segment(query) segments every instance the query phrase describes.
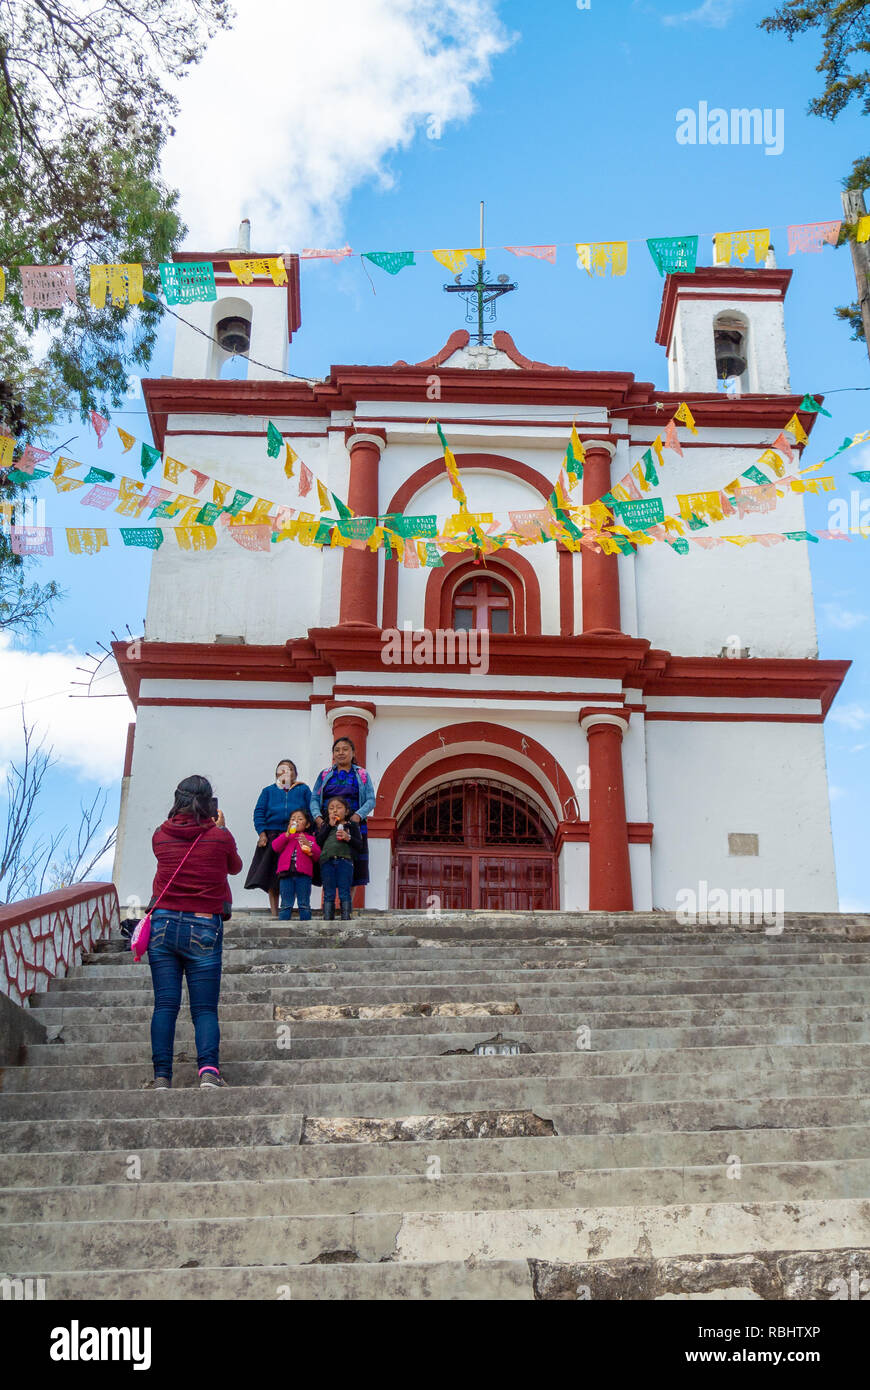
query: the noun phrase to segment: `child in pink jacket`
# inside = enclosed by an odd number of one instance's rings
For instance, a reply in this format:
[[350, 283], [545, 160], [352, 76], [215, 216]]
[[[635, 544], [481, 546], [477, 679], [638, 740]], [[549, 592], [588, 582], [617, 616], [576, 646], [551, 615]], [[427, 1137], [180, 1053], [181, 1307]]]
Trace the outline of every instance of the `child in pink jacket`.
[[295, 899], [298, 903], [300, 921], [311, 920], [310, 899], [314, 862], [319, 859], [321, 852], [320, 847], [310, 833], [311, 820], [306, 811], [299, 809], [291, 815], [286, 832], [273, 840], [272, 847], [279, 856], [277, 866], [280, 894], [279, 920], [290, 921]]

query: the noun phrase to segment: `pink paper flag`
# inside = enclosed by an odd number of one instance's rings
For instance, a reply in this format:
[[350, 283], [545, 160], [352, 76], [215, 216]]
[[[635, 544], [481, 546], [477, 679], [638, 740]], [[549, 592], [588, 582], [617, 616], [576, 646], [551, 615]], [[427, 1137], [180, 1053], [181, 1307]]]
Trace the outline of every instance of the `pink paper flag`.
[[33, 473], [36, 465], [51, 457], [51, 452], [29, 444], [24, 447], [23, 453], [16, 466], [22, 472], [29, 474]]
[[76, 301], [76, 293], [73, 267], [62, 266], [19, 266], [22, 282], [22, 301], [25, 307], [31, 307], [39, 309], [59, 308]]
[[202, 473], [196, 470], [191, 467], [195, 482], [192, 490], [194, 495], [198, 495], [209, 480], [209, 476]]
[[832, 539], [843, 540], [851, 542], [854, 538], [844, 531], [824, 530], [820, 530], [815, 533], [820, 537], [828, 539]]
[[312, 489], [314, 478], [312, 471], [305, 464], [300, 462], [300, 468], [298, 494], [301, 497], [305, 497]]
[[86, 494], [80, 499], [82, 504], [96, 507], [105, 510], [118, 501], [119, 490], [103, 484], [94, 484]]
[[837, 245], [841, 226], [840, 220], [813, 224], [800, 224], [788, 226], [788, 254], [792, 256], [796, 251], [821, 253], [824, 244]]
[[786, 437], [785, 433], [781, 431], [770, 447], [786, 455], [789, 463], [793, 462], [793, 447], [790, 440]]
[[102, 444], [103, 438], [109, 427], [110, 421], [99, 414], [95, 409], [90, 412], [90, 420], [97, 436], [98, 444], [98, 448], [102, 448]]
[[238, 524], [229, 526], [228, 534], [240, 547], [253, 551], [268, 551], [271, 546], [272, 527], [267, 524]]
[[678, 439], [676, 427], [673, 418], [667, 424], [665, 435], [665, 446], [675, 451], [682, 457], [683, 451]]
[[528, 256], [546, 260], [552, 264], [556, 264], [556, 255], [557, 249], [556, 245], [539, 245], [537, 246], [509, 246], [504, 249], [518, 256]]
[[700, 546], [705, 549], [710, 549], [714, 548], [722, 543], [720, 539], [715, 538], [701, 537], [695, 537], [691, 538], [695, 544]]
[[347, 244], [345, 247], [340, 249], [304, 249], [301, 253], [301, 258], [306, 259], [328, 258], [337, 263], [353, 254], [352, 250]]
[[285, 521], [291, 519], [295, 514], [296, 509], [285, 505], [277, 505], [274, 517], [274, 530], [280, 530]]
[[12, 552], [21, 556], [34, 555], [53, 556], [53, 542], [51, 528], [44, 528], [12, 527], [9, 532]]
[[411, 569], [418, 569], [420, 566], [419, 558], [414, 541], [408, 538], [404, 545], [403, 564], [404, 568]]
[[777, 533], [764, 533], [755, 535], [755, 542], [767, 548], [780, 543], [784, 541], [785, 537], [781, 534]]
[[625, 488], [632, 500], [641, 500], [642, 496], [633, 479], [630, 473], [620, 480], [620, 485]]

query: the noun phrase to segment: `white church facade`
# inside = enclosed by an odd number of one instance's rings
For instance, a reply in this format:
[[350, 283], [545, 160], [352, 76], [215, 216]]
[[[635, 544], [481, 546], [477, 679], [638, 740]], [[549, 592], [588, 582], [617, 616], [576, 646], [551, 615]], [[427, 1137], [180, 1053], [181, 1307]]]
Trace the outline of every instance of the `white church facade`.
[[[661, 542], [621, 556], [545, 543], [501, 550], [476, 565], [471, 552], [446, 554], [441, 568], [405, 568], [383, 552], [282, 543], [252, 554], [222, 537], [214, 550], [193, 554], [167, 543], [154, 554], [144, 640], [114, 649], [137, 716], [128, 741], [115, 876], [121, 897], [148, 900], [153, 869], [151, 833], [165, 815], [178, 779], [193, 772], [209, 776], [246, 863], [254, 848], [253, 806], [281, 758], [291, 757], [309, 786], [330, 761], [333, 738], [347, 733], [378, 789], [368, 826], [371, 865], [366, 907], [514, 910], [674, 910], [680, 893], [704, 883], [720, 889], [783, 890], [785, 910], [837, 910], [823, 723], [849, 663], [818, 660], [807, 545], [693, 547], [683, 556]], [[529, 361], [503, 331], [481, 346], [459, 331], [431, 359], [413, 364], [335, 366], [314, 384], [286, 378], [287, 346], [300, 325], [298, 259], [287, 256], [288, 286], [239, 285], [219, 253], [188, 256], [215, 263], [218, 300], [184, 307], [171, 376], [143, 382], [155, 443], [167, 454], [254, 494], [300, 508], [296, 484], [265, 448], [269, 420], [322, 481], [359, 516], [455, 512], [433, 416], [436, 412], [457, 460], [472, 513], [543, 508], [553, 489], [573, 421], [586, 451], [582, 500], [599, 498], [641, 457], [684, 399], [699, 431], [667, 458], [664, 495], [720, 488], [756, 460], [801, 402], [790, 390], [783, 316], [790, 270], [716, 267], [665, 277], [657, 339], [668, 354], [668, 392], [621, 372], [590, 372]], [[749, 514], [738, 524], [759, 531], [804, 529], [803, 497], [788, 493], [772, 516]], [[247, 380], [220, 378], [230, 320], [250, 342]], [[456, 647], [388, 638], [392, 632], [485, 631], [459, 662]], [[717, 357], [730, 340], [742, 392], [736, 399], [717, 392]], [[266, 906], [238, 880], [233, 885], [236, 907]], [[734, 521], [712, 526], [711, 535], [735, 530]]]

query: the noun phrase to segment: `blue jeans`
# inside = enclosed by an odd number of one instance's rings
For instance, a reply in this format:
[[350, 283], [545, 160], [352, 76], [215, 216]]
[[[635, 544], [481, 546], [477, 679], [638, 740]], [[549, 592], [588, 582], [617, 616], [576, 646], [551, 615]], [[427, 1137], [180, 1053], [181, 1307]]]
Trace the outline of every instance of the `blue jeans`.
[[341, 905], [351, 908], [352, 888], [354, 873], [353, 861], [349, 858], [334, 858], [321, 861], [321, 876], [323, 888], [323, 902], [326, 904], [334, 901], [335, 893], [337, 888]]
[[152, 1058], [155, 1076], [171, 1078], [176, 1020], [181, 1005], [182, 979], [186, 974], [191, 1014], [194, 1026], [198, 1068], [211, 1067], [219, 1070], [220, 1033], [217, 1013], [221, 979], [223, 923], [219, 915], [200, 917], [192, 913], [159, 909], [153, 913], [148, 956], [155, 996], [151, 1027]]
[[280, 903], [279, 920], [290, 920], [295, 898], [298, 903], [300, 920], [311, 920], [310, 898], [312, 883], [312, 876], [302, 873], [295, 873], [279, 880], [280, 894]]

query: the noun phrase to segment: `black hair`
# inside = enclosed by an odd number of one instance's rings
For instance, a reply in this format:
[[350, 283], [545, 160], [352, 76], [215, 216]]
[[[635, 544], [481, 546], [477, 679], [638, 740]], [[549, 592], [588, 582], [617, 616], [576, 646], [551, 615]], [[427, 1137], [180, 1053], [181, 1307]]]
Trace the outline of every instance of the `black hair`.
[[355, 746], [351, 738], [345, 735], [335, 738], [332, 747], [333, 754], [338, 742], [346, 742], [351, 747], [352, 753], [352, 766], [356, 765]]
[[190, 815], [200, 824], [215, 818], [217, 814], [217, 805], [210, 782], [204, 776], [193, 775], [181, 780], [175, 790], [173, 804], [169, 812], [169, 820], [181, 815]]
[[275, 773], [276, 777], [280, 767], [286, 764], [292, 767], [294, 776], [294, 781], [298, 779], [298, 770], [292, 759], [288, 758], [282, 758], [276, 766]]
[[293, 819], [293, 816], [301, 814], [305, 817], [306, 825], [309, 829], [312, 825], [312, 819], [308, 811], [301, 807], [300, 807], [291, 813], [288, 819], [288, 827], [289, 825], [289, 821]]
[[346, 814], [350, 815], [351, 813], [350, 806], [347, 800], [340, 795], [328, 796], [326, 808], [328, 813], [329, 806], [333, 801], [338, 802], [344, 806]]

